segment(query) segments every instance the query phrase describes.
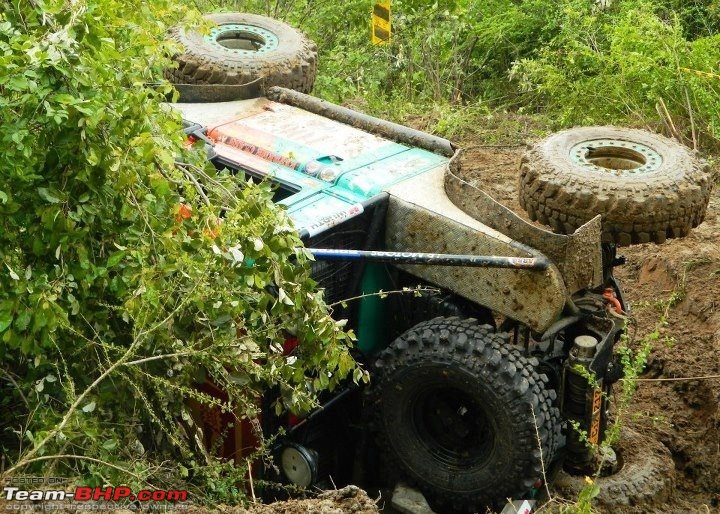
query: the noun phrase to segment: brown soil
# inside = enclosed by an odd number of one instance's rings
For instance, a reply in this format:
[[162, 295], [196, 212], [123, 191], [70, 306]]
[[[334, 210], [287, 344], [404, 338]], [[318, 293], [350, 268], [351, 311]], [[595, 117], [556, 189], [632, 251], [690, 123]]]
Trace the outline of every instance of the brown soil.
[[369, 498], [365, 492], [352, 485], [339, 490], [322, 493], [317, 499], [307, 500], [299, 500], [277, 503], [267, 506], [260, 506], [250, 510], [249, 514], [296, 514], [307, 513], [330, 514], [371, 514], [379, 512], [378, 507], [374, 501]]
[[[213, 512], [213, 514], [337, 514], [375, 514], [380, 512], [375, 502], [369, 498], [365, 492], [354, 486], [349, 486], [338, 490], [328, 491], [320, 494], [317, 498], [301, 500], [293, 500], [278, 502], [268, 505], [255, 505], [248, 509], [243, 509], [238, 507], [222, 509]], [[191, 509], [185, 512], [189, 514], [209, 514], [207, 509]]]
[[[627, 264], [616, 269], [637, 324], [636, 341], [653, 332], [658, 325], [666, 301], [673, 299], [666, 325], [661, 327], [644, 375], [629, 411], [624, 414], [626, 425], [661, 442], [671, 452], [675, 467], [675, 485], [669, 499], [623, 509], [623, 512], [647, 512], [668, 513], [691, 512], [720, 512], [720, 407], [720, 289], [720, 187], [715, 187], [704, 222], [686, 238], [670, 240], [660, 245], [652, 243], [623, 248], [619, 253], [627, 257]], [[501, 147], [479, 145], [466, 141], [462, 168], [465, 179], [484, 189], [496, 199], [519, 214], [524, 215], [517, 200], [518, 170], [524, 146]], [[617, 507], [605, 512], [621, 512]]]

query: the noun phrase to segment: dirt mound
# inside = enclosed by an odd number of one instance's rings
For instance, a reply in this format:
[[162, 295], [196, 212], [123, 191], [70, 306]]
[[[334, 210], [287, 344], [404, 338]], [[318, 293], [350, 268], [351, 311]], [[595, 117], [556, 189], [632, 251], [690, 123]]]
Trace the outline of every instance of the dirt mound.
[[683, 496], [696, 495], [698, 500], [712, 508], [720, 508], [720, 346], [720, 196], [717, 191], [713, 194], [706, 221], [685, 238], [668, 242], [662, 245], [642, 245], [623, 250], [631, 264], [618, 271], [628, 296], [637, 306], [634, 313], [640, 333], [651, 330], [659, 317], [659, 301], [670, 298], [675, 305], [669, 310], [667, 324], [660, 331], [665, 340], [657, 344], [649, 360], [645, 378], [660, 380], [640, 383], [631, 421], [639, 429], [655, 435], [672, 452], [678, 474], [678, 490]]
[[376, 503], [362, 490], [354, 486], [348, 486], [341, 489], [322, 492], [317, 497], [309, 499], [301, 499], [276, 502], [268, 505], [254, 504], [247, 508], [219, 506], [216, 510], [204, 507], [191, 507], [187, 510], [179, 511], [188, 514], [376, 514], [380, 512]]
[[[671, 453], [675, 464], [676, 486], [671, 498], [642, 506], [606, 509], [606, 512], [720, 512], [720, 377], [720, 297], [720, 187], [716, 186], [711, 198], [705, 221], [685, 238], [670, 240], [662, 244], [651, 243], [622, 248], [620, 253], [627, 257], [627, 264], [616, 269], [636, 319], [638, 339], [654, 331], [669, 301], [666, 324], [661, 328], [633, 404], [624, 417], [628, 426], [661, 442]], [[500, 202], [527, 219], [518, 202], [518, 179], [523, 146], [500, 147], [478, 145], [476, 141], [467, 141], [461, 167], [463, 178], [483, 189]]]
[[349, 486], [341, 489], [322, 493], [316, 498], [303, 500], [293, 500], [285, 502], [279, 502], [269, 505], [258, 505], [248, 510], [248, 514], [352, 514], [374, 514], [380, 512], [375, 502], [369, 498], [365, 492], [354, 486]]

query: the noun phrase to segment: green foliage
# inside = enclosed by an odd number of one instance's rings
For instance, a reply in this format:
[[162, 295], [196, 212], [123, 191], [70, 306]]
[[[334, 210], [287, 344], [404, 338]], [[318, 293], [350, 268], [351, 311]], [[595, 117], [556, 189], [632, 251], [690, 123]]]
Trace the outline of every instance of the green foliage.
[[[320, 70], [314, 94], [335, 102], [350, 102], [371, 113], [398, 120], [415, 119], [421, 113], [444, 111], [451, 105], [479, 105], [548, 115], [557, 127], [610, 123], [650, 126], [698, 147], [713, 147], [717, 144], [720, 77], [716, 70], [720, 57], [720, 4], [715, 0], [678, 1], [616, 0], [604, 9], [589, 0], [530, 0], [519, 2], [510, 0], [431, 2], [396, 0], [392, 3], [393, 40], [389, 46], [373, 46], [370, 42], [370, 1], [335, 2], [299, 0], [221, 1], [226, 9], [248, 10], [281, 17], [306, 31], [320, 46]], [[428, 127], [450, 137], [458, 132], [456, 125], [441, 125]], [[483, 121], [467, 117], [461, 127], [466, 130]]]
[[[187, 410], [188, 399], [251, 419], [257, 416], [260, 395], [272, 384], [282, 392], [277, 409], [309, 410], [320, 390], [332, 389], [352, 370], [356, 379], [363, 378], [348, 352], [353, 339], [328, 315], [326, 306], [309, 275], [308, 258], [286, 214], [273, 204], [268, 186], [243, 184], [243, 178], [204, 169], [204, 149], [183, 149], [180, 119], [160, 104], [169, 88], [151, 89], [143, 85], [161, 77], [172, 49], [161, 43], [168, 25], [187, 16], [185, 4], [164, 0], [150, 2], [107, 0], [26, 0], [7, 5], [0, 18], [0, 295], [0, 405], [7, 414], [0, 422], [0, 442], [9, 473], [44, 471], [83, 477], [87, 483], [124, 482], [161, 484], [188, 476], [201, 492], [210, 484], [225, 484], [214, 497], [229, 499], [242, 493], [228, 486], [243, 478], [242, 470], [220, 465], [196, 445], [196, 428]], [[226, 402], [196, 391], [195, 384], [209, 379], [229, 393]], [[302, 342], [292, 356], [284, 355], [282, 344], [291, 334]], [[80, 457], [54, 459], [57, 454]], [[174, 165], [181, 155], [185, 165]]]
[[592, 514], [595, 512], [592, 505], [593, 500], [600, 492], [600, 486], [592, 479], [588, 477], [586, 480], [587, 485], [579, 492], [576, 504], [571, 507], [568, 511], [574, 514]]
[[337, 103], [363, 97], [369, 111], [398, 119], [414, 106], [423, 108], [432, 103], [443, 105], [472, 101], [478, 97], [492, 100], [503, 99], [511, 92], [507, 79], [507, 71], [513, 62], [532, 53], [557, 30], [555, 9], [548, 9], [545, 0], [514, 2], [510, 0], [431, 2], [412, 0], [395, 0], [392, 4], [392, 44], [373, 46], [370, 40], [370, 17], [371, 3], [366, 0], [353, 0], [346, 2], [313, 2], [302, 0], [278, 0], [274, 2], [256, 0], [247, 2], [225, 1], [222, 5], [228, 9], [243, 9], [270, 15], [278, 15], [302, 29], [319, 44], [320, 70], [314, 93]]
[[677, 20], [681, 25], [686, 38], [691, 41], [696, 39], [713, 36], [720, 33], [720, 3], [716, 0], [664, 0], [657, 3], [657, 11], [659, 16], [665, 20]]
[[718, 76], [703, 75], [696, 72], [713, 72], [720, 57], [719, 35], [715, 33], [691, 41], [687, 39], [681, 16], [655, 3], [640, 0], [614, 3], [608, 10], [599, 10], [587, 2], [570, 2], [563, 11], [562, 31], [533, 58], [521, 60], [512, 68], [512, 75], [526, 92], [531, 103], [556, 113], [558, 125], [610, 123], [652, 125], [664, 128], [660, 123], [665, 123], [668, 132], [697, 146], [701, 135], [717, 141], [720, 127], [715, 114], [720, 106]]

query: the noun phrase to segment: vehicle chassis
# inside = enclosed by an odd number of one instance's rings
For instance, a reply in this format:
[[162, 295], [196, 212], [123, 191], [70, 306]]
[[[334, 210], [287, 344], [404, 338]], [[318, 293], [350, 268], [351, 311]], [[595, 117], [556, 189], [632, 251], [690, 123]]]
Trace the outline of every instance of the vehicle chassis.
[[[296, 220], [305, 245], [314, 253], [313, 273], [329, 304], [356, 297], [357, 301], [339, 304], [333, 315], [358, 332], [357, 359], [372, 370], [377, 354], [395, 338], [417, 323], [433, 317], [471, 317], [511, 335], [509, 343], [534, 363], [556, 393], [564, 427], [565, 451], [559, 453], [566, 469], [582, 473], [592, 472], [594, 451], [586, 443], [601, 444], [608, 421], [608, 392], [623, 372], [612, 352], [624, 329], [628, 307], [611, 270], [624, 261], [616, 256], [616, 246], [601, 242], [600, 215], [569, 235], [559, 235], [528, 223], [458, 174], [460, 150], [444, 139], [378, 119], [284, 88], [270, 88], [256, 112], [269, 112], [283, 105], [440, 157], [435, 167], [380, 186], [347, 202], [342, 208], [309, 221], [300, 214]], [[305, 486], [358, 481], [368, 483], [369, 470], [378, 467], [380, 460], [365, 427], [373, 423], [362, 410], [365, 394], [357, 384], [348, 384], [347, 388], [322, 398], [322, 407], [300, 419], [288, 413], [278, 417], [271, 412], [271, 393], [263, 413], [263, 430], [269, 437], [282, 427], [286, 432], [277, 449], [279, 461], [284, 450], [290, 447], [308, 468], [312, 479]], [[177, 104], [188, 124], [186, 134], [207, 141], [212, 162], [220, 169], [240, 170], [260, 178], [269, 177], [281, 184], [295, 164], [268, 150], [259, 159], [256, 142], [232, 141], [212, 129], [229, 116], [225, 104]], [[268, 467], [264, 477], [292, 481], [287, 473], [277, 475]], [[307, 181], [307, 170], [298, 165], [292, 172]], [[350, 439], [356, 441], [355, 448], [339, 450]], [[285, 175], [267, 171], [283, 167]], [[383, 297], [382, 291], [404, 291]], [[293, 203], [286, 202], [292, 218]], [[336, 177], [333, 188], [342, 180]]]

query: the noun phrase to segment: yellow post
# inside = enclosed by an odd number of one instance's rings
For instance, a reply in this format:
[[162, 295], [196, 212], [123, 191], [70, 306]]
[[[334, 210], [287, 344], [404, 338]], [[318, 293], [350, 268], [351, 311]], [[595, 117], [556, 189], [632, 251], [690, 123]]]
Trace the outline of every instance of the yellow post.
[[390, 19], [391, 5], [391, 0], [375, 0], [373, 7], [372, 17], [371, 15], [372, 27], [371, 39], [373, 45], [388, 44], [391, 39], [391, 23]]

